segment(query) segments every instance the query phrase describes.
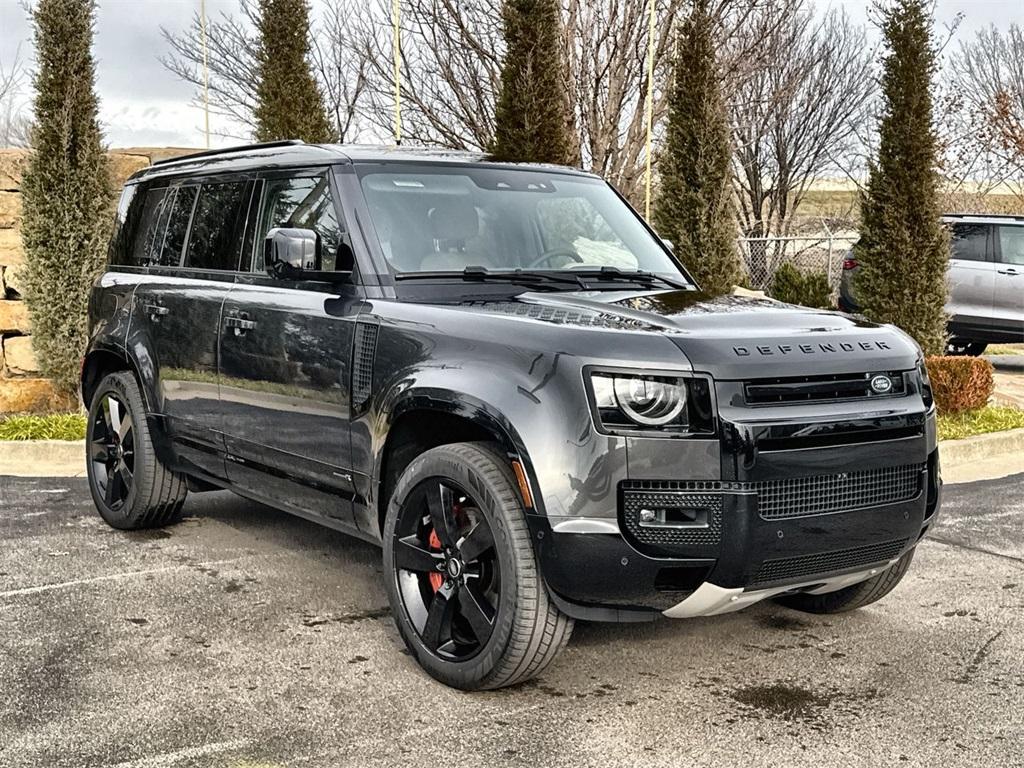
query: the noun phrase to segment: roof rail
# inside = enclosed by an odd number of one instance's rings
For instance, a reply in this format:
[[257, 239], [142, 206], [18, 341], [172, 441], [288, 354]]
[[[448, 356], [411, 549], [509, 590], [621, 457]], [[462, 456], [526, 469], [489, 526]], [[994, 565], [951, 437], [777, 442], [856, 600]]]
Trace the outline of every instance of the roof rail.
[[255, 149], [260, 149], [300, 145], [306, 143], [298, 139], [291, 139], [243, 145], [208, 150], [175, 157], [165, 158], [152, 162], [150, 166], [155, 166], [191, 160], [199, 158]]

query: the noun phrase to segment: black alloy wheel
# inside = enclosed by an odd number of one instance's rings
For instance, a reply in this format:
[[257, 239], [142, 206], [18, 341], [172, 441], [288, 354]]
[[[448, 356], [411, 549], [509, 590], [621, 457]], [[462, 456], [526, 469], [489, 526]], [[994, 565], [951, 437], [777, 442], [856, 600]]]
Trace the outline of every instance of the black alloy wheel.
[[100, 401], [100, 406], [93, 415], [88, 446], [88, 458], [92, 465], [91, 477], [96, 491], [112, 512], [123, 508], [133, 487], [135, 466], [135, 433], [131, 416], [125, 404], [112, 392], [107, 392]]
[[501, 596], [501, 570], [495, 549], [493, 534], [477, 503], [468, 492], [449, 479], [429, 477], [414, 488], [400, 514], [394, 546], [394, 559], [399, 591], [404, 609], [420, 639], [428, 650], [444, 660], [462, 661], [472, 658], [487, 644], [493, 632]]
[[573, 621], [556, 607], [544, 584], [518, 485], [508, 454], [491, 442], [445, 444], [421, 453], [403, 469], [389, 494], [388, 509], [382, 526], [383, 560], [388, 596], [396, 626], [411, 655], [427, 673], [444, 684], [463, 690], [486, 690], [515, 685], [543, 673], [557, 657], [571, 636]]
[[114, 528], [126, 530], [162, 526], [178, 521], [187, 492], [185, 477], [168, 469], [156, 455], [144, 401], [137, 382], [130, 373], [121, 371], [107, 375], [92, 394], [87, 421], [86, 450], [86, 466], [91, 494], [96, 508], [105, 521]]

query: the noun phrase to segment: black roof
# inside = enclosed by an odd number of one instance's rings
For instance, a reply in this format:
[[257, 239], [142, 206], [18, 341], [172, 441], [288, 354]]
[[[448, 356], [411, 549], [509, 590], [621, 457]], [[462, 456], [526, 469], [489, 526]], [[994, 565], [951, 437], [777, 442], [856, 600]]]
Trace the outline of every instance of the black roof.
[[162, 160], [133, 174], [128, 181], [132, 183], [143, 180], [187, 175], [301, 166], [383, 162], [463, 165], [478, 164], [501, 167], [518, 167], [594, 176], [581, 170], [553, 165], [498, 163], [483, 153], [460, 151], [437, 148], [366, 145], [308, 144], [295, 140], [290, 140], [203, 151], [179, 157]]

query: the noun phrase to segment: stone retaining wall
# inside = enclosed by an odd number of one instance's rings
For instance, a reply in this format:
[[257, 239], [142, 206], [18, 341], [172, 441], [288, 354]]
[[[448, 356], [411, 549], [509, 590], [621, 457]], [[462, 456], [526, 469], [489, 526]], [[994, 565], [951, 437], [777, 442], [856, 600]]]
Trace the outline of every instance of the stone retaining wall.
[[[20, 277], [25, 262], [20, 233], [22, 215], [21, 180], [28, 162], [29, 151], [19, 149], [0, 149], [0, 413], [36, 412], [73, 407], [71, 403], [56, 393], [48, 380], [40, 377], [38, 364], [31, 343], [31, 321], [25, 305], [21, 300], [22, 292]], [[159, 159], [186, 154], [197, 150], [180, 148], [127, 148], [110, 151], [112, 184], [118, 189], [131, 174]]]

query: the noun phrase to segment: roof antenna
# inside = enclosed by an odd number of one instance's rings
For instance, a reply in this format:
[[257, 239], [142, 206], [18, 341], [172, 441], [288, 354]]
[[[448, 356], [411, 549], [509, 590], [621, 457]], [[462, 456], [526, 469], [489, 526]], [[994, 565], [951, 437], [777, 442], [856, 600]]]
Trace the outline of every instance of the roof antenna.
[[402, 138], [401, 109], [401, 75], [400, 71], [401, 61], [400, 16], [400, 0], [393, 0], [392, 6], [393, 38], [392, 44], [393, 52], [393, 76], [394, 98], [394, 133], [396, 146], [400, 146]]

